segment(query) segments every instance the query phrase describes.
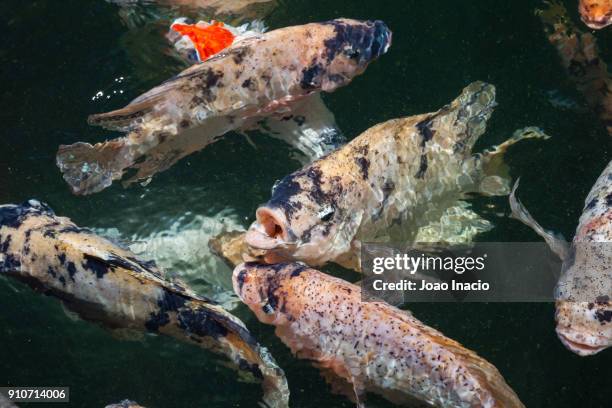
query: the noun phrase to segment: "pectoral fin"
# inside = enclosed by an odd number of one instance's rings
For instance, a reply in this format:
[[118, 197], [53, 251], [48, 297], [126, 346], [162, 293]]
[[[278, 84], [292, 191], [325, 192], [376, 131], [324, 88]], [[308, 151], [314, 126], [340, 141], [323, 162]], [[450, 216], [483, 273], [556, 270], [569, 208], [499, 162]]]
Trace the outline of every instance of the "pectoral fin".
[[336, 123], [333, 113], [328, 109], [321, 98], [320, 94], [317, 93], [294, 103], [289, 111], [266, 118], [258, 122], [259, 130], [271, 136], [284, 141], [300, 153], [296, 158], [303, 163], [309, 163], [316, 159], [321, 157], [344, 144], [346, 140]]
[[566, 259], [569, 249], [567, 242], [558, 234], [544, 229], [531, 215], [521, 202], [517, 199], [515, 194], [519, 184], [519, 180], [517, 180], [513, 188], [509, 198], [511, 209], [512, 210], [511, 217], [516, 219], [532, 229], [533, 231], [544, 239], [553, 252], [558, 255], [561, 260]]

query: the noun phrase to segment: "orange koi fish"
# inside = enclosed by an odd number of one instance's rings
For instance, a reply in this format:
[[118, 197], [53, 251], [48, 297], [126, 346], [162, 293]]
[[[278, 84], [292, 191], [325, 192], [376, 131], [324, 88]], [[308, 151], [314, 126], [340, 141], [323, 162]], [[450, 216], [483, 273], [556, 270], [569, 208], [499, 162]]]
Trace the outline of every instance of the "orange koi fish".
[[232, 44], [236, 36], [221, 22], [213, 20], [210, 24], [203, 22], [199, 22], [195, 24], [185, 24], [176, 22], [171, 25], [171, 29], [190, 39], [196, 50], [199, 61], [203, 61], [223, 50]]

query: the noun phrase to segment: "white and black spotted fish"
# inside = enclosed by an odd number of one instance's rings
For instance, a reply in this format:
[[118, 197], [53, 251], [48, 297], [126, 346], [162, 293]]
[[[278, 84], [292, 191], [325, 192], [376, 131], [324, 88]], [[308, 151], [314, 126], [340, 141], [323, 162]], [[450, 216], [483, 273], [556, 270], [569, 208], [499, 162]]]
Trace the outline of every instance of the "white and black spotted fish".
[[585, 206], [570, 247], [560, 236], [543, 229], [515, 197], [516, 184], [510, 197], [513, 217], [530, 227], [548, 243], [551, 248], [563, 261], [562, 273], [556, 288], [556, 332], [562, 343], [571, 351], [582, 356], [592, 355], [612, 346], [612, 160], [595, 183], [585, 201]]
[[67, 218], [56, 216], [48, 206], [35, 200], [31, 200], [21, 205], [0, 205], [0, 275], [11, 276], [46, 294], [58, 298], [71, 310], [77, 313], [84, 319], [100, 323], [112, 329], [125, 329], [164, 334], [226, 355], [245, 377], [263, 382], [265, 403], [271, 407], [287, 407], [289, 393], [284, 373], [276, 364], [265, 348], [261, 347], [241, 321], [210, 300], [199, 296], [180, 284], [168, 282], [154, 264], [142, 261], [131, 252], [123, 249], [85, 229], [79, 228]]
[[414, 400], [425, 402], [430, 406], [449, 408], [520, 408], [524, 406], [496, 368], [472, 351], [419, 321], [408, 312], [400, 310], [383, 302], [363, 302], [360, 287], [310, 268], [300, 263], [291, 263], [270, 265], [247, 263], [236, 267], [233, 274], [234, 289], [241, 299], [255, 314], [261, 322], [275, 326], [275, 333], [299, 357], [313, 361], [337, 392], [344, 394], [363, 407], [366, 392], [377, 393], [397, 404], [410, 407], [423, 406]]
[[507, 142], [483, 154], [472, 154], [472, 146], [484, 132], [495, 103], [495, 88], [487, 83], [475, 82], [467, 87], [455, 101], [436, 112], [387, 121], [371, 128], [338, 150], [284, 178], [273, 189], [271, 199], [257, 210], [257, 219], [246, 235], [246, 242], [251, 248], [267, 251], [266, 262], [271, 263], [287, 259], [299, 260], [312, 265], [321, 265], [330, 261], [358, 270], [361, 241], [387, 242], [397, 239], [407, 242], [413, 242], [420, 227], [440, 218], [445, 210], [456, 205], [470, 192], [492, 195], [509, 194], [509, 180], [499, 171], [503, 164], [501, 156], [508, 146], [520, 139], [544, 136], [538, 129], [528, 128], [518, 133]]
[[[313, 158], [335, 149], [343, 140], [318, 95], [321, 91], [330, 92], [348, 84], [353, 78], [362, 73], [370, 63], [386, 52], [391, 43], [391, 32], [383, 22], [339, 19], [321, 23], [315, 23], [278, 29], [234, 43], [223, 51], [199, 64], [192, 66], [173, 78], [137, 98], [123, 109], [89, 117], [89, 123], [124, 132], [127, 136], [95, 145], [80, 143], [60, 147], [57, 157], [57, 163], [75, 194], [95, 193], [109, 186], [113, 180], [121, 179], [128, 169], [132, 172], [126, 183], [144, 179], [168, 168], [182, 158], [205, 147], [229, 131], [263, 127], [281, 138], [300, 138], [294, 144], [304, 144], [300, 150]], [[287, 135], [287, 122], [304, 126], [316, 135]]]

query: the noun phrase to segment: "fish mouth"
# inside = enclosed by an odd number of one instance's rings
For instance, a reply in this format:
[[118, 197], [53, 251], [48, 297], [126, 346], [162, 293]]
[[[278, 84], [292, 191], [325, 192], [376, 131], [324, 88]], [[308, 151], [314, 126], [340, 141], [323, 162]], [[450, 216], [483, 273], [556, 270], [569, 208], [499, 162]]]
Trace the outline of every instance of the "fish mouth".
[[261, 207], [256, 212], [257, 221], [252, 224], [245, 236], [245, 241], [250, 248], [267, 251], [263, 258], [266, 263], [274, 263], [289, 259], [289, 258], [282, 256], [280, 252], [290, 251], [296, 245], [291, 238], [293, 235], [289, 230], [287, 226], [287, 220], [285, 214], [278, 209], [274, 209], [265, 207]]
[[582, 13], [581, 14], [581, 19], [589, 28], [597, 30], [601, 29], [611, 24], [612, 24], [612, 12], [610, 12], [598, 17], [590, 17]]
[[590, 334], [585, 335], [562, 328], [557, 328], [556, 331], [559, 338], [563, 345], [569, 350], [580, 356], [589, 356], [597, 354], [610, 346], [606, 340], [606, 339], [601, 336]]

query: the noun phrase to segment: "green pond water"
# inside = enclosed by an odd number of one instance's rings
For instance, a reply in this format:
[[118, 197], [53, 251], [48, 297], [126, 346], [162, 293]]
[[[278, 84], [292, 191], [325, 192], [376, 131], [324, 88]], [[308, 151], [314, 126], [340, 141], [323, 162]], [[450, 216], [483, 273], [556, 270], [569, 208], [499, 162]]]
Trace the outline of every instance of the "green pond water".
[[[273, 182], [299, 167], [288, 147], [269, 137], [254, 137], [255, 147], [235, 133], [215, 144], [185, 159], [144, 186], [136, 185], [124, 190], [119, 184], [91, 197], [73, 197], [54, 163], [58, 145], [82, 141], [96, 142], [115, 135], [87, 126], [86, 115], [117, 108], [180, 70], [179, 64], [169, 56], [163, 34], [168, 21], [147, 20], [129, 28], [120, 17], [119, 8], [102, 0], [3, 0], [0, 5], [3, 35], [0, 44], [0, 203], [16, 203], [33, 197], [48, 202], [58, 214], [70, 217], [77, 223], [134, 242], [156, 242], [145, 249], [200, 292], [226, 299], [230, 270], [211, 257], [206, 248], [208, 237], [225, 226], [249, 226], [257, 206], [268, 199]], [[515, 129], [530, 125], [542, 127], [552, 138], [547, 141], [529, 141], [513, 147], [508, 156], [512, 177], [522, 177], [520, 198], [542, 225], [572, 237], [588, 191], [611, 157], [610, 136], [567, 79], [555, 51], [545, 39], [541, 22], [533, 13], [539, 1], [438, 0], [408, 1], [311, 0], [278, 2], [266, 12], [265, 21], [271, 28], [341, 17], [384, 20], [394, 32], [392, 49], [347, 87], [323, 96], [345, 134], [351, 139], [370, 126], [388, 119], [436, 110], [454, 98], [470, 81], [483, 80], [496, 85], [499, 104], [478, 147], [484, 148], [507, 139]], [[244, 383], [213, 354], [166, 338], [149, 335], [129, 341], [93, 324], [68, 317], [57, 300], [36, 294], [20, 284], [0, 277], [0, 386], [71, 386], [71, 403], [56, 406], [99, 407], [128, 397], [148, 407], [255, 407], [261, 396], [260, 385]], [[555, 336], [552, 304], [421, 304], [407, 305], [417, 317], [493, 362], [527, 407], [609, 407], [612, 400], [612, 351], [581, 359], [564, 348]], [[332, 395], [315, 368], [293, 358], [286, 347], [243, 306], [234, 309], [264, 345], [268, 346], [289, 379], [292, 407], [351, 407], [346, 398]], [[478, 198], [471, 201], [475, 209], [496, 227], [479, 239], [485, 241], [540, 241], [528, 228], [508, 218], [507, 198]], [[612, 64], [611, 28], [595, 33], [605, 60]], [[566, 2], [572, 18], [577, 22], [576, 0]], [[372, 397], [367, 406], [390, 407], [385, 401]], [[341, 275], [356, 282], [360, 276], [344, 271]], [[559, 99], [569, 101], [567, 109], [554, 102]]]

